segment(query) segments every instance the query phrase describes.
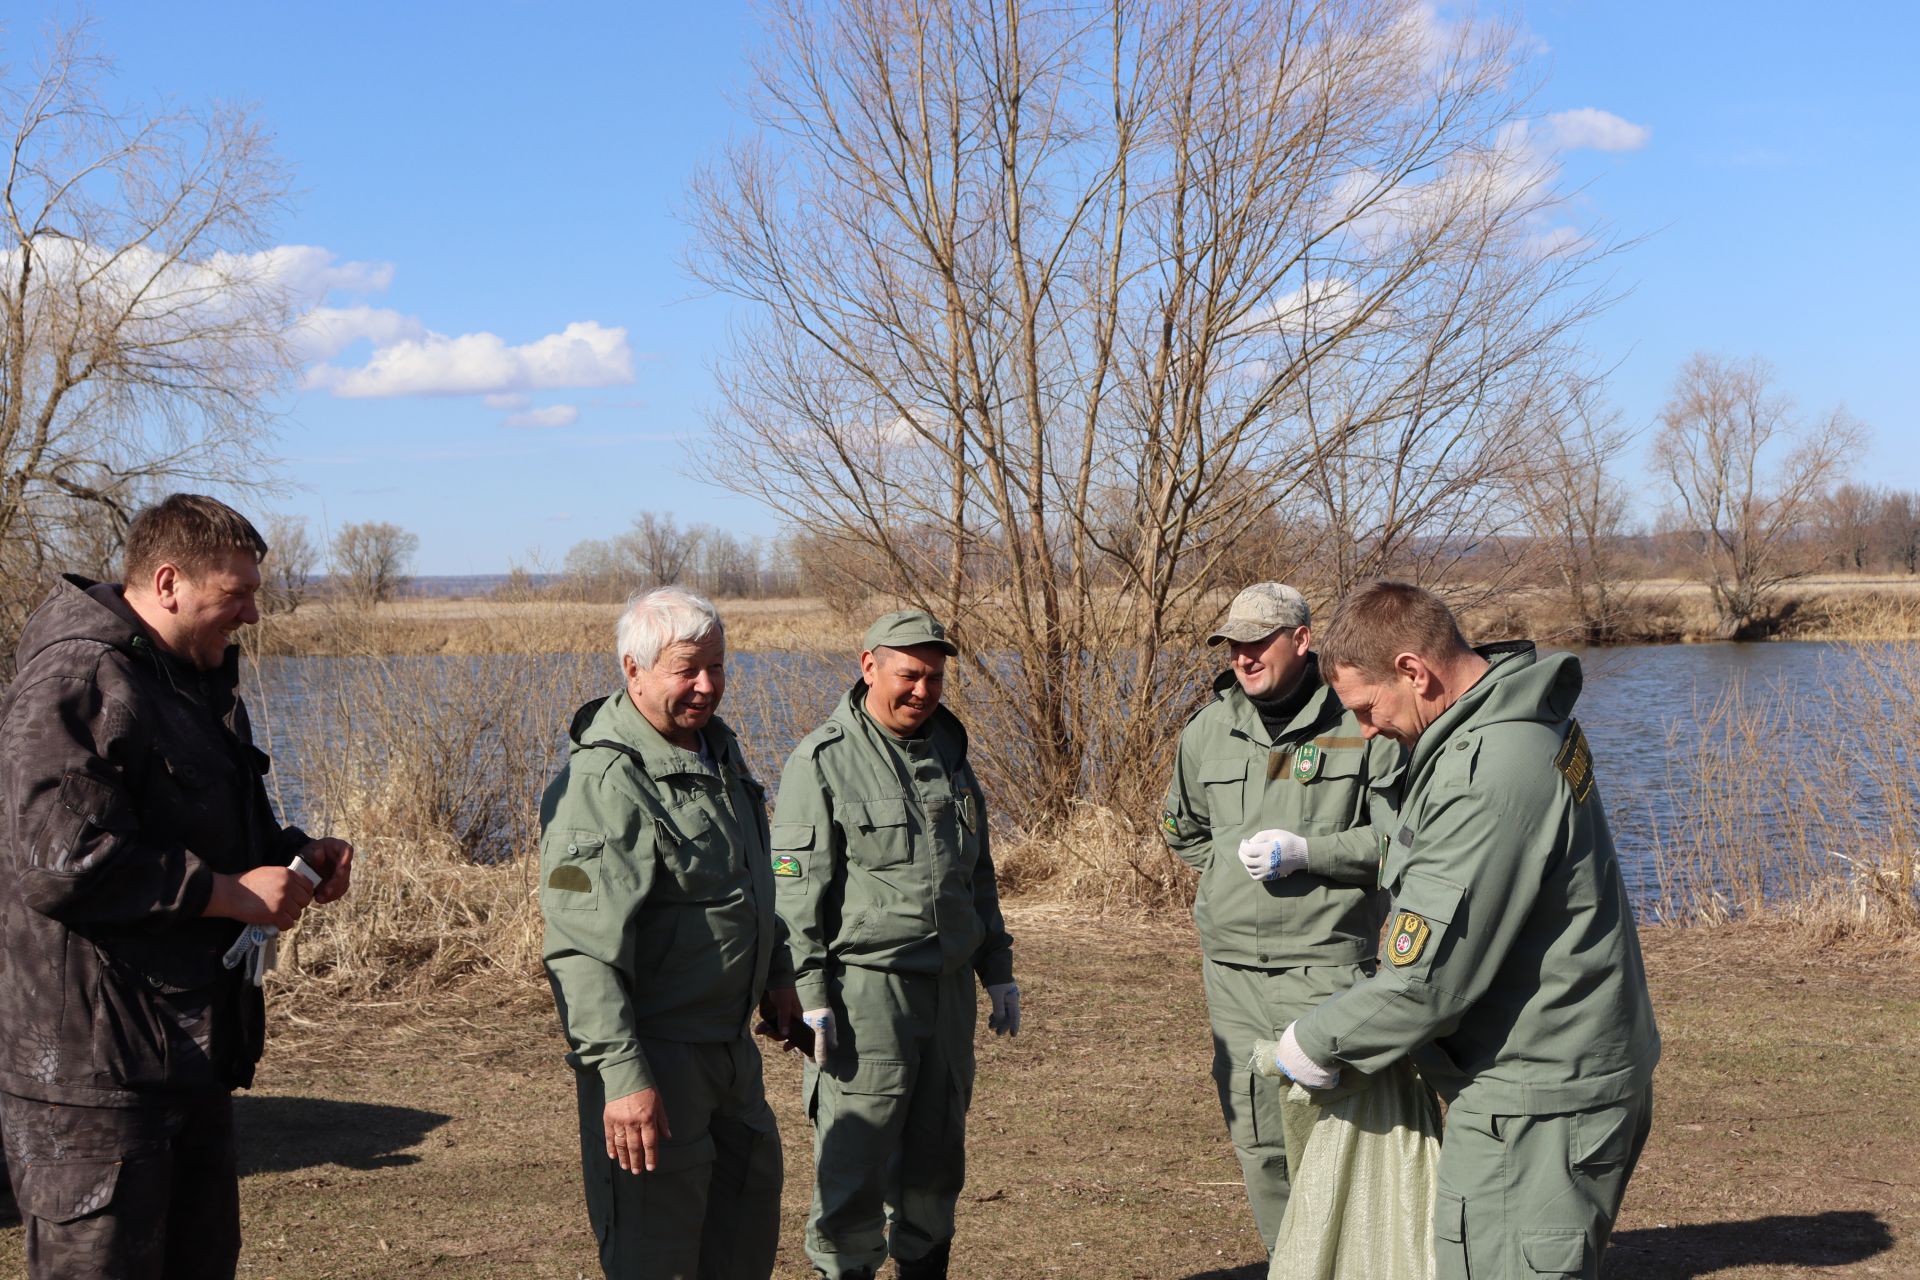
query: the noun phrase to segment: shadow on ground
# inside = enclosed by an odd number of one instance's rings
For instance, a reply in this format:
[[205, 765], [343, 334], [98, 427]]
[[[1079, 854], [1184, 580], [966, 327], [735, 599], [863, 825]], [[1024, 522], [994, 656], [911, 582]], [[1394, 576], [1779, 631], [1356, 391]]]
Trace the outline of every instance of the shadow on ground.
[[[1617, 1232], [1611, 1240], [1603, 1274], [1612, 1280], [1690, 1280], [1745, 1266], [1805, 1267], [1835, 1267], [1859, 1262], [1890, 1250], [1894, 1242], [1891, 1230], [1876, 1214], [1866, 1211], [1832, 1211], [1798, 1216], [1778, 1215], [1749, 1220], [1656, 1227]], [[1185, 1280], [1265, 1280], [1266, 1267], [1259, 1264], [1196, 1273]]]
[[1894, 1242], [1890, 1228], [1874, 1213], [1862, 1210], [1841, 1210], [1807, 1215], [1776, 1215], [1742, 1221], [1689, 1224], [1637, 1229], [1615, 1233], [1608, 1251], [1606, 1273], [1610, 1277], [1652, 1280], [1688, 1280], [1743, 1266], [1831, 1267], [1858, 1262], [1890, 1250]]
[[416, 1164], [421, 1158], [408, 1150], [451, 1118], [444, 1114], [405, 1107], [302, 1097], [255, 1097], [242, 1094], [234, 1099], [241, 1175], [289, 1171], [329, 1164], [362, 1171]]

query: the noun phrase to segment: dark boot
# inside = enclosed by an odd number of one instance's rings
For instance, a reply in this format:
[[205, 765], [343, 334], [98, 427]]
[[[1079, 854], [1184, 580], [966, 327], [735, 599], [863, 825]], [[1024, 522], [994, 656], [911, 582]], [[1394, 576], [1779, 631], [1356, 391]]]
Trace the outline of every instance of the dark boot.
[[898, 1280], [947, 1280], [951, 1240], [938, 1243], [926, 1256], [916, 1260], [896, 1259]]

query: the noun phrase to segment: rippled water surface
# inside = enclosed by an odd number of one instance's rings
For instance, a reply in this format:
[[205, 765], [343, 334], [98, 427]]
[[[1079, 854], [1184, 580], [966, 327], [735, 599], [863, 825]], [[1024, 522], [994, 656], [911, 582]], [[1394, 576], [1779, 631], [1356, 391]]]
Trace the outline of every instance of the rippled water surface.
[[[1750, 692], [1778, 688], [1800, 703], [1824, 706], [1822, 683], [1839, 654], [1838, 647], [1820, 643], [1778, 643], [1754, 645], [1723, 644], [1595, 649], [1580, 653], [1587, 682], [1577, 710], [1594, 752], [1596, 771], [1625, 867], [1638, 895], [1645, 896], [1651, 886], [1650, 851], [1657, 834], [1689, 819], [1674, 795], [1689, 747], [1698, 740], [1695, 719], [1734, 683], [1743, 682]], [[339, 677], [341, 658], [263, 659], [252, 701], [265, 701], [262, 728], [272, 735], [280, 797], [289, 815], [298, 821], [304, 808], [297, 743], [289, 728], [299, 717], [325, 714], [323, 692]], [[753, 717], [778, 700], [764, 697], [766, 685], [803, 683], [812, 688], [838, 688], [838, 675], [811, 671], [806, 681], [794, 681], [788, 656], [745, 654], [731, 658], [727, 715], [741, 735], [760, 748], [762, 762], [782, 756], [788, 743], [768, 744]], [[440, 665], [448, 682], [485, 680], [487, 658], [418, 658], [405, 661]], [[528, 709], [552, 717], [555, 761], [559, 758], [562, 723], [573, 702], [613, 690], [614, 680], [597, 689], [588, 674], [571, 682], [579, 695], [563, 708]], [[555, 658], [554, 663], [581, 669], [578, 658]]]

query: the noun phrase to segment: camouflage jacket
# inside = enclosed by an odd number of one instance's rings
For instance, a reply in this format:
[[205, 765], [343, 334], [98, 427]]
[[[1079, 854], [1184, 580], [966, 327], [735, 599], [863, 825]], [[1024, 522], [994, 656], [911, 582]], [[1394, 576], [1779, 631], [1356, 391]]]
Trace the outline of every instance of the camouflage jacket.
[[231, 874], [289, 861], [308, 836], [275, 820], [262, 782], [269, 758], [253, 745], [247, 711], [237, 695], [237, 650], [229, 649], [222, 669], [204, 673], [159, 651], [116, 587], [68, 575], [28, 621], [19, 644], [17, 675], [0, 706], [0, 1043], [0, 1089], [41, 1100], [90, 1105], [129, 1105], [159, 1090], [246, 1087], [264, 1042], [264, 1008], [259, 992], [221, 960], [242, 927], [233, 920], [203, 917], [216, 872]]

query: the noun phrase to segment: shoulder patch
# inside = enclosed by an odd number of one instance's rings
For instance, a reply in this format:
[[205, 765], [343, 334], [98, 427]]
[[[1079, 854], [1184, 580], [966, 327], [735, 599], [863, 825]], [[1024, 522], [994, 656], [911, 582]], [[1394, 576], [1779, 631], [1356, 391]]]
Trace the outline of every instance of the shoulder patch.
[[1554, 760], [1555, 767], [1562, 773], [1577, 804], [1585, 802], [1592, 792], [1594, 781], [1591, 753], [1583, 732], [1577, 721], [1571, 721], [1568, 734]]
[[1394, 966], [1405, 966], [1414, 963], [1422, 953], [1431, 933], [1431, 928], [1425, 919], [1416, 913], [1403, 911], [1397, 914], [1393, 932], [1390, 937], [1386, 949], [1391, 962]]
[[786, 878], [803, 878], [803, 869], [799, 859], [791, 854], [775, 853], [772, 862], [772, 872], [774, 876]]

